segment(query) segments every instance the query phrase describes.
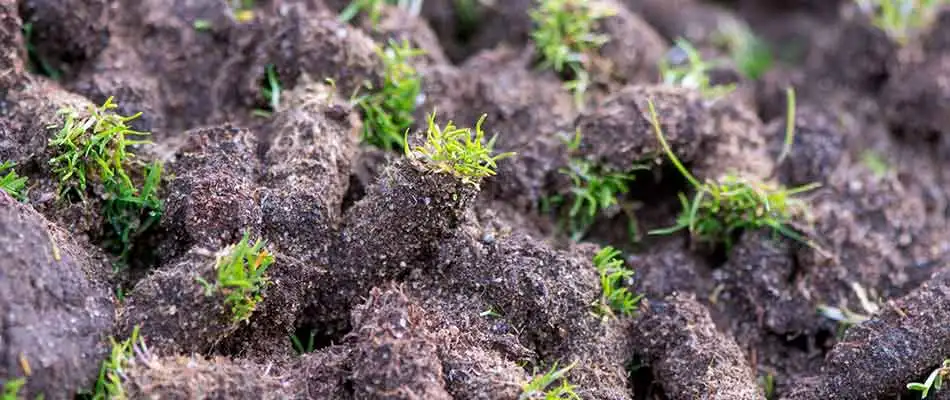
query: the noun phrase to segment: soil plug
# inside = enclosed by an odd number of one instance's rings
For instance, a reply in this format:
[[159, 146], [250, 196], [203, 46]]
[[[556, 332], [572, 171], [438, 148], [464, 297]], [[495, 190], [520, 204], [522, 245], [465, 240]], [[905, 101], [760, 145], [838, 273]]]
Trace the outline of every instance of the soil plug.
[[652, 368], [655, 381], [661, 385], [667, 397], [681, 399], [717, 398], [728, 399], [757, 399], [763, 396], [744, 353], [732, 337], [727, 336], [718, 331], [707, 310], [691, 296], [672, 295], [665, 298], [662, 302], [648, 303], [633, 328], [634, 348]]
[[847, 393], [850, 399], [876, 399], [899, 394], [904, 390], [908, 382], [914, 382], [921, 377], [925, 377], [941, 364], [950, 352], [950, 296], [950, 270], [937, 273], [913, 292], [884, 306], [880, 314], [847, 330], [842, 340], [835, 345], [827, 355], [821, 375], [807, 380], [812, 381], [817, 379], [817, 383], [800, 388], [786, 398], [793, 399], [829, 398], [835, 394]]
[[[30, 206], [19, 202], [0, 190], [0, 312], [5, 316], [0, 324], [2, 335], [0, 345], [0, 380], [26, 377], [26, 383], [18, 390], [21, 397], [31, 399], [40, 395], [54, 399], [69, 398], [96, 378], [100, 361], [108, 351], [103, 343], [112, 329], [115, 313], [110, 289], [103, 283], [110, 269], [104, 255], [95, 251], [93, 246], [45, 219]], [[51, 238], [60, 250], [60, 260], [50, 249]]]
[[375, 287], [370, 293], [367, 302], [353, 310], [352, 315], [354, 329], [350, 336], [357, 342], [352, 378], [356, 398], [411, 398], [410, 393], [423, 399], [446, 400], [453, 398], [446, 392], [441, 363], [436, 346], [420, 318], [424, 315], [398, 287], [383, 290]]
[[137, 283], [128, 297], [119, 322], [122, 331], [129, 331], [134, 326], [141, 326], [143, 330], [149, 333], [150, 343], [164, 353], [206, 353], [217, 343], [228, 336], [249, 319], [259, 303], [263, 300], [263, 292], [268, 283], [265, 273], [274, 261], [272, 256], [259, 240], [252, 243], [246, 235], [240, 242], [212, 254], [194, 249], [173, 264], [160, 269]]
[[345, 302], [352, 302], [372, 287], [388, 279], [392, 279], [414, 268], [423, 268], [436, 253], [440, 243], [455, 231], [463, 214], [479, 190], [479, 184], [484, 178], [494, 175], [497, 161], [513, 154], [492, 155], [493, 140], [485, 141], [481, 121], [472, 129], [456, 127], [451, 121], [443, 127], [436, 125], [434, 113], [429, 118], [424, 144], [405, 147], [407, 157], [394, 163], [383, 171], [367, 195], [350, 209], [345, 218], [345, 226], [336, 247], [334, 264], [340, 269], [331, 277], [339, 282], [338, 293], [344, 296]]
[[19, 13], [17, 1], [3, 0], [0, 4], [0, 48], [6, 49], [0, 56], [0, 96], [3, 96], [22, 80], [26, 71], [24, 61], [27, 55], [22, 30], [22, 21]]

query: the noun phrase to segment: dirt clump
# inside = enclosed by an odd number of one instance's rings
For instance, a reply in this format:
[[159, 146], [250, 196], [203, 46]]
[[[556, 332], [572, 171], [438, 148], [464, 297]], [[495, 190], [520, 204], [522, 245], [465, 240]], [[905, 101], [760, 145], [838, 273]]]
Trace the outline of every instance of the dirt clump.
[[852, 399], [877, 399], [883, 396], [900, 394], [907, 382], [912, 382], [935, 368], [950, 352], [950, 344], [946, 321], [950, 316], [946, 315], [950, 305], [950, 275], [944, 271], [936, 274], [927, 282], [906, 296], [895, 300], [884, 307], [881, 314], [864, 323], [851, 327], [842, 339], [828, 354], [819, 378], [788, 395], [787, 399], [802, 399], [823, 398], [839, 393], [848, 393]]
[[115, 316], [112, 296], [103, 279], [110, 267], [101, 253], [90, 249], [90, 245], [47, 220], [28, 205], [21, 204], [0, 190], [0, 300], [0, 360], [0, 375], [3, 379], [26, 378], [26, 384], [21, 393], [31, 398], [41, 395], [47, 398], [64, 399], [87, 387], [98, 375], [99, 361], [109, 352], [104, 340], [111, 334]]
[[289, 378], [268, 374], [270, 367], [218, 357], [209, 359], [197, 356], [158, 356], [151, 354], [139, 355], [131, 362], [125, 373], [124, 388], [130, 398], [238, 398], [279, 399], [292, 398], [299, 395]]
[[353, 334], [357, 350], [354, 356], [353, 386], [356, 398], [409, 398], [418, 396], [428, 399], [448, 399], [453, 398], [446, 392], [440, 361], [437, 356], [436, 347], [420, 319], [422, 315], [415, 305], [395, 286], [387, 290], [371, 289], [367, 302], [352, 311]]
[[639, 319], [633, 326], [634, 347], [650, 365], [655, 377], [661, 384], [665, 393], [672, 398], [710, 398], [755, 399], [763, 396], [755, 383], [755, 378], [742, 351], [733, 339], [717, 331], [706, 309], [689, 295], [670, 295], [660, 301], [647, 303]]

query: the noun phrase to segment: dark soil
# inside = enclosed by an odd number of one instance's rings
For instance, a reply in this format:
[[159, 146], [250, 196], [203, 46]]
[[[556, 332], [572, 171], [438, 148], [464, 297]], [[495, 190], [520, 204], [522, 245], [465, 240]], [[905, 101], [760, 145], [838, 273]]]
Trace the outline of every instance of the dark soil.
[[[529, 380], [553, 367], [573, 366], [565, 376], [583, 399], [918, 399], [905, 384], [923, 380], [950, 352], [950, 8], [903, 45], [890, 38], [850, 1], [590, 0], [615, 12], [595, 26], [611, 40], [588, 59], [593, 79], [585, 104], [576, 104], [560, 75], [540, 69], [531, 34], [533, 0], [491, 1], [426, 0], [418, 14], [386, 5], [376, 26], [363, 14], [346, 24], [335, 17], [349, 0], [268, 0], [255, 2], [252, 18], [243, 22], [225, 0], [0, 0], [0, 163], [10, 161], [29, 184], [23, 202], [0, 191], [0, 385], [25, 379], [17, 398], [74, 399], [93, 389], [113, 338], [124, 340], [138, 326], [143, 339], [121, 374], [129, 398], [340, 399], [518, 399]], [[100, 213], [109, 195], [95, 186], [82, 198], [60, 197], [49, 141], [61, 125], [60, 108], [88, 109], [113, 95], [122, 115], [144, 113], [132, 126], [152, 133], [153, 145], [132, 146], [138, 161], [164, 163], [162, 220], [133, 239], [131, 257], [110, 253], [108, 220]], [[376, 47], [391, 40], [407, 41], [427, 54], [412, 61], [423, 82], [409, 144], [422, 143], [427, 115], [468, 128], [485, 115], [484, 129], [498, 151], [518, 154], [499, 162], [496, 175], [474, 183], [428, 169], [418, 161], [361, 144], [364, 114], [352, 99], [380, 84], [384, 68]], [[695, 192], [664, 155], [652, 128], [648, 102], [653, 99], [671, 148], [700, 181], [734, 174], [788, 186], [821, 184], [803, 196], [810, 209], [793, 227], [814, 242], [807, 244], [766, 230], [737, 232], [730, 246], [704, 246], [685, 232], [660, 237], [646, 232], [676, 224], [681, 193]], [[714, 81], [737, 83], [736, 92], [713, 100], [692, 89], [662, 85], [657, 66], [680, 36], [690, 39], [706, 58], [729, 56], [718, 32], [726, 26], [744, 26], [760, 36], [775, 54], [775, 67], [754, 80], [728, 60], [710, 73]], [[617, 205], [599, 215], [582, 242], [572, 241], [558, 213], [543, 208], [553, 198], [572, 194], [572, 181], [563, 173], [574, 157], [613, 171], [640, 169]], [[198, 280], [215, 281], [218, 252], [246, 236], [263, 239], [274, 262], [250, 320], [235, 323], [220, 291], [208, 295]], [[625, 265], [636, 273], [624, 286], [645, 296], [634, 315], [605, 317], [594, 312], [602, 297], [601, 277], [591, 258], [606, 245], [623, 250]], [[791, 151], [783, 160], [788, 86], [798, 93]], [[270, 68], [279, 76], [282, 92], [275, 110], [261, 89]], [[829, 318], [827, 306], [860, 314], [862, 320], [847, 324]], [[569, 150], [565, 141], [580, 130], [580, 146]], [[928, 398], [948, 399], [947, 389]]]

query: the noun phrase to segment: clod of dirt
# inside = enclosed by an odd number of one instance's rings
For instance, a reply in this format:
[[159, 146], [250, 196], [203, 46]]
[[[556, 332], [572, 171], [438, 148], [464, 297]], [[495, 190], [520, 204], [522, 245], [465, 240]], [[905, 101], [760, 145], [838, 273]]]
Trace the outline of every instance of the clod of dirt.
[[[385, 169], [367, 195], [348, 210], [343, 229], [333, 255], [334, 274], [327, 278], [337, 283], [330, 286], [336, 288], [333, 302], [324, 302], [323, 307], [356, 302], [359, 295], [389, 279], [398, 279], [411, 269], [426, 266], [436, 254], [440, 242], [449, 237], [458, 226], [462, 214], [477, 192], [476, 188], [449, 174], [428, 172], [411, 160], [401, 159]], [[341, 316], [329, 314], [336, 318]]]
[[173, 356], [161, 357], [149, 354], [136, 355], [124, 372], [123, 387], [130, 398], [157, 398], [180, 399], [210, 398], [225, 399], [279, 399], [296, 398], [298, 388], [292, 385], [293, 381], [288, 378], [269, 374], [270, 367], [246, 362], [241, 362], [219, 357], [207, 360], [199, 356]]
[[[276, 21], [268, 30], [273, 32], [257, 46], [252, 69], [258, 72], [259, 77], [264, 76], [264, 67], [269, 64], [274, 64], [284, 88], [292, 88], [306, 79], [321, 82], [327, 78], [333, 79], [339, 92], [348, 95], [362, 88], [369, 81], [377, 88], [382, 72], [382, 63], [376, 53], [377, 44], [360, 30], [338, 21], [335, 15], [325, 12], [308, 12], [299, 7], [294, 7]], [[260, 90], [260, 81], [245, 81], [244, 94], [255, 97]]]
[[837, 85], [841, 85], [848, 89], [864, 92], [874, 93], [884, 84], [889, 75], [888, 68], [890, 64], [894, 62], [899, 46], [882, 30], [873, 25], [864, 13], [856, 13], [854, 18], [843, 21], [837, 23], [836, 42], [824, 50], [824, 60], [819, 73], [829, 78]]
[[28, 194], [33, 207], [47, 218], [69, 231], [94, 237], [100, 234], [104, 221], [100, 212], [102, 199], [98, 196], [88, 196], [85, 202], [72, 202], [59, 199], [59, 185], [48, 162], [54, 156], [47, 142], [62, 125], [62, 117], [56, 113], [67, 106], [83, 112], [93, 105], [84, 98], [63, 90], [46, 80], [36, 80], [24, 86], [23, 90], [12, 91], [7, 94], [8, 106], [2, 110], [2, 115], [7, 121], [6, 129], [0, 130], [0, 160], [15, 162], [20, 168], [21, 174], [28, 177], [31, 187]]
[[644, 163], [656, 158], [665, 157], [653, 129], [648, 104], [649, 99], [653, 101], [666, 139], [678, 157], [687, 164], [697, 160], [699, 147], [707, 139], [703, 136], [709, 133], [704, 129], [709, 118], [703, 101], [697, 92], [677, 87], [663, 86], [629, 86], [613, 93], [594, 109], [579, 116], [576, 125], [582, 136], [579, 153], [598, 164], [619, 171], [626, 171], [638, 163]]
[[0, 99], [5, 98], [8, 91], [13, 89], [14, 85], [22, 81], [25, 68], [26, 50], [22, 35], [22, 23], [17, 10], [17, 0], [1, 0], [0, 5], [0, 48], [7, 49], [0, 57]]
[[659, 302], [646, 303], [642, 314], [636, 321], [633, 328], [634, 348], [651, 367], [656, 381], [662, 386], [667, 397], [677, 399], [719, 398], [728, 399], [761, 399], [762, 395], [744, 354], [733, 338], [718, 332], [706, 309], [690, 295], [672, 295]]
[[70, 72], [71, 66], [93, 58], [106, 47], [108, 40], [108, 0], [79, 0], [73, 1], [51, 0], [25, 0], [20, 2], [20, 11], [24, 22], [31, 25], [30, 44], [38, 57], [53, 69]]
[[135, 326], [139, 326], [141, 331], [148, 335], [148, 344], [162, 354], [209, 353], [216, 344], [238, 329], [240, 323], [233, 321], [230, 307], [225, 304], [224, 297], [219, 291], [212, 291], [209, 296], [204, 286], [199, 282], [199, 278], [211, 284], [217, 282], [215, 254], [204, 251], [192, 250], [174, 262], [154, 271], [138, 282], [128, 294], [124, 307], [120, 310], [117, 325], [121, 337], [129, 336]]
[[[844, 151], [845, 139], [842, 128], [834, 115], [811, 107], [806, 106], [797, 108], [794, 123], [794, 141], [786, 159], [778, 165], [778, 178], [784, 184], [791, 187], [813, 183], [826, 183], [830, 175], [829, 171], [835, 171]], [[780, 155], [785, 142], [787, 117], [778, 117], [764, 129], [768, 134], [770, 154], [775, 160]]]
[[598, 31], [609, 36], [610, 40], [600, 48], [599, 53], [604, 59], [595, 61], [596, 65], [595, 74], [603, 74], [594, 78], [613, 83], [619, 86], [636, 83], [655, 83], [659, 77], [657, 65], [665, 54], [667, 46], [662, 37], [638, 15], [633, 13], [617, 0], [596, 0], [592, 6], [601, 7], [613, 11], [613, 14], [598, 22]]
[[297, 361], [288, 363], [286, 367], [299, 383], [300, 387], [297, 391], [303, 398], [316, 399], [349, 399], [353, 397], [349, 371], [353, 353], [352, 346], [337, 345], [318, 350], [314, 352], [301, 355]]
[[278, 250], [304, 263], [325, 266], [329, 263], [327, 252], [336, 234], [341, 218], [341, 205], [346, 192], [353, 160], [357, 154], [361, 125], [357, 116], [330, 87], [322, 84], [302, 83], [298, 88], [286, 95], [287, 108], [276, 114], [266, 141], [266, 151], [263, 156], [262, 184], [268, 188], [261, 196], [266, 236], [278, 245]]
[[817, 305], [809, 301], [808, 293], [795, 286], [796, 262], [793, 257], [793, 244], [789, 239], [777, 236], [774, 232], [761, 230], [745, 232], [739, 242], [733, 249], [723, 267], [715, 272], [716, 281], [722, 284], [722, 298], [727, 307], [746, 315], [754, 314], [758, 322], [772, 332], [780, 334], [797, 334], [809, 331], [811, 327], [818, 325]]
[[424, 327], [420, 310], [397, 286], [384, 290], [376, 288], [370, 291], [368, 301], [352, 310], [352, 324], [354, 329], [351, 334], [357, 349], [354, 355], [353, 385], [356, 398], [400, 399], [417, 397], [427, 399], [452, 399], [445, 389], [440, 360], [430, 334]]
[[895, 300], [884, 307], [881, 315], [850, 328], [843, 339], [828, 354], [820, 376], [816, 379], [806, 379], [810, 383], [789, 394], [787, 400], [802, 399], [830, 398], [847, 392], [849, 399], [874, 399], [901, 394], [906, 383], [916, 381], [937, 366], [950, 352], [950, 324], [945, 323], [950, 319], [950, 272], [944, 271], [932, 276], [930, 280], [908, 295]]
[[931, 25], [930, 30], [927, 34], [923, 36], [922, 41], [924, 51], [930, 55], [935, 56], [939, 53], [945, 53], [950, 51], [950, 9], [943, 8], [939, 13]]
[[69, 398], [94, 380], [99, 370], [99, 362], [109, 352], [103, 340], [111, 334], [115, 314], [110, 292], [102, 280], [110, 267], [103, 256], [89, 249], [89, 244], [74, 238], [71, 234], [46, 220], [29, 206], [19, 203], [0, 190], [0, 360], [0, 375], [4, 380], [23, 376], [28, 381], [21, 394], [29, 398], [42, 394], [47, 398], [60, 399]]
[[725, 174], [733, 173], [748, 178], [766, 179], [774, 170], [774, 161], [768, 152], [768, 144], [764, 135], [762, 123], [754, 111], [741, 102], [727, 101], [714, 101], [707, 109], [710, 124], [706, 126], [707, 132], [703, 137], [708, 138], [702, 145], [699, 151], [703, 155], [695, 164], [693, 172], [697, 177], [718, 178]]
[[687, 237], [681, 236], [672, 236], [667, 240], [650, 246], [643, 254], [639, 254], [632, 259], [630, 263], [640, 287], [648, 298], [661, 298], [677, 292], [688, 293], [708, 293], [713, 289], [710, 280], [710, 268], [702, 257], [694, 253], [688, 251]]
[[168, 196], [161, 226], [165, 233], [165, 248], [158, 252], [164, 260], [169, 260], [195, 246], [211, 250], [219, 249], [239, 241], [245, 232], [256, 237], [260, 236], [262, 216], [255, 176], [259, 168], [256, 156], [257, 140], [251, 131], [230, 126], [195, 129], [185, 133], [185, 144], [178, 150], [174, 161], [168, 167], [172, 177], [168, 185]]
[[942, 136], [946, 138], [950, 130], [950, 101], [947, 100], [950, 95], [950, 54], [944, 55], [938, 54], [921, 62], [901, 66], [888, 82], [882, 94], [886, 116], [892, 128], [912, 140], [933, 140]]

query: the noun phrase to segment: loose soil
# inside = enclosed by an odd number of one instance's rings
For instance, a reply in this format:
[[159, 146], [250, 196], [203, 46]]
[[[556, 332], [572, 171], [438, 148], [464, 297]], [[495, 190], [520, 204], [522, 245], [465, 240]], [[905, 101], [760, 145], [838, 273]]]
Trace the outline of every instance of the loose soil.
[[[517, 399], [531, 377], [554, 366], [574, 366], [565, 376], [583, 399], [918, 399], [905, 383], [923, 380], [950, 352], [950, 8], [904, 45], [892, 41], [848, 1], [591, 0], [616, 11], [595, 27], [612, 38], [592, 59], [592, 84], [586, 104], [577, 105], [558, 75], [539, 69], [530, 36], [532, 0], [476, 1], [473, 10], [459, 8], [460, 0], [426, 0], [418, 16], [386, 6], [376, 27], [362, 15], [345, 24], [335, 18], [348, 0], [258, 0], [251, 20], [241, 21], [222, 0], [0, 0], [0, 162], [11, 161], [29, 181], [28, 198], [20, 202], [0, 191], [0, 383], [25, 378], [18, 398], [74, 399], [92, 388], [114, 339], [123, 340], [138, 326], [145, 342], [122, 373], [129, 398], [346, 399]], [[139, 160], [164, 162], [166, 172], [160, 192], [165, 208], [161, 222], [136, 239], [124, 269], [109, 251], [101, 196], [59, 200], [49, 145], [63, 107], [87, 108], [113, 95], [123, 114], [143, 113], [133, 126], [152, 133], [153, 146], [135, 146]], [[427, 54], [412, 61], [423, 78], [416, 122], [436, 110], [439, 121], [471, 126], [486, 113], [485, 130], [498, 138], [494, 149], [518, 154], [499, 163], [497, 174], [475, 185], [432, 171], [409, 159], [361, 144], [362, 114], [350, 100], [382, 80], [376, 45], [406, 39]], [[670, 146], [700, 180], [734, 173], [793, 186], [819, 182], [821, 188], [805, 195], [811, 212], [800, 228], [816, 242], [811, 246], [764, 231], [741, 231], [729, 248], [696, 244], [686, 232], [660, 237], [645, 232], [673, 225], [680, 207], [677, 193], [692, 190], [663, 157], [650, 123], [647, 100], [654, 99]], [[733, 64], [720, 65], [713, 74], [717, 81], [738, 83], [736, 92], [712, 102], [694, 90], [661, 85], [657, 67], [678, 37], [688, 37], [708, 58], [726, 55], [715, 34], [725, 24], [748, 26], [773, 48], [777, 64], [757, 80], [743, 77]], [[563, 172], [575, 157], [619, 172], [644, 164], [617, 208], [601, 215], [580, 242], [571, 240], [557, 214], [541, 206], [553, 196], [571, 194], [571, 182]], [[214, 281], [217, 252], [247, 235], [264, 239], [275, 260], [260, 302], [247, 322], [233, 322], [220, 292], [209, 297], [197, 280]], [[625, 284], [645, 297], [635, 315], [607, 319], [592, 312], [602, 287], [591, 257], [607, 244], [619, 248], [636, 276]], [[280, 107], [267, 118], [254, 115], [269, 104], [260, 87], [268, 67], [278, 73], [283, 89]], [[785, 137], [785, 88], [798, 91], [794, 144], [788, 157], [779, 161]], [[848, 326], [819, 313], [821, 307], [843, 308], [868, 317]], [[570, 151], [563, 140], [578, 129], [583, 133], [581, 146]], [[417, 144], [424, 126], [417, 122], [408, 139]]]

